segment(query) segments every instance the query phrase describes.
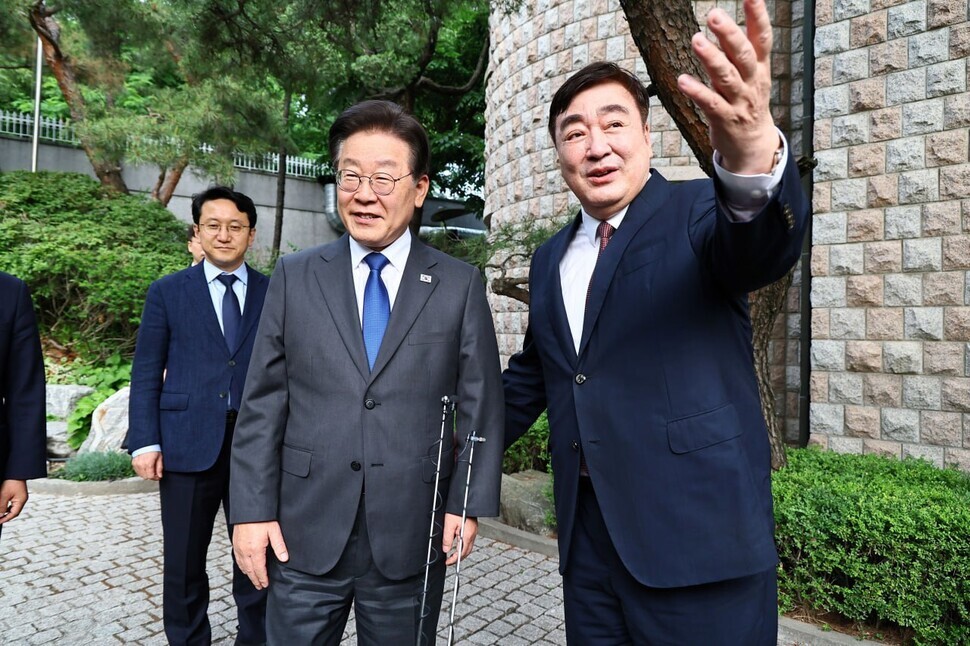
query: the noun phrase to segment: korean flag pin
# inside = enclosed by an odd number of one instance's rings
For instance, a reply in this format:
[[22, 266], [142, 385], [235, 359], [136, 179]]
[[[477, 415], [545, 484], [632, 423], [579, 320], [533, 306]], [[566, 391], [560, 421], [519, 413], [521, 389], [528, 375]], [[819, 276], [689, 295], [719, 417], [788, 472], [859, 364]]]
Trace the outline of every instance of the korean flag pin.
[[420, 281], [424, 283], [429, 283], [429, 285], [432, 281], [432, 277], [430, 275], [426, 274], [420, 274]]

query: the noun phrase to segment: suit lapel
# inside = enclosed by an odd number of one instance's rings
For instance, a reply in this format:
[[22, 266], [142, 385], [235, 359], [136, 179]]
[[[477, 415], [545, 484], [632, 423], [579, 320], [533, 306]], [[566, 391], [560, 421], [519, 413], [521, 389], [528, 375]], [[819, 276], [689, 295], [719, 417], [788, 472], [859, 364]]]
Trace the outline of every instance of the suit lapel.
[[336, 242], [325, 246], [321, 251], [322, 262], [316, 264], [314, 272], [322, 296], [343, 342], [365, 382], [371, 377], [363, 341], [352, 272], [348, 236], [345, 235]]
[[411, 249], [401, 278], [401, 282], [392, 309], [391, 314], [374, 367], [369, 376], [372, 381], [381, 371], [400, 346], [438, 284], [440, 279], [430, 271], [437, 264], [427, 246], [416, 238], [412, 237]]
[[213, 347], [225, 347], [227, 355], [231, 353], [219, 324], [202, 263], [192, 267], [185, 273], [192, 305], [201, 312], [202, 324], [205, 329], [213, 338]]
[[651, 169], [651, 177], [644, 188], [631, 204], [629, 209], [620, 226], [612, 236], [606, 249], [598, 259], [591, 281], [590, 289], [579, 352], [580, 357], [585, 351], [620, 261], [630, 243], [648, 221], [653, 218], [667, 199], [670, 190], [669, 183], [660, 175]]
[[235, 355], [244, 344], [242, 340], [246, 339], [258, 321], [262, 302], [264, 298], [268, 281], [265, 276], [257, 272], [247, 264], [248, 278], [247, 290], [243, 314], [238, 339], [238, 344], [236, 348], [231, 349], [231, 355]]
[[[550, 261], [545, 270], [545, 283], [554, 286], [549, 293], [553, 295], [548, 301], [548, 314], [556, 337], [564, 356], [574, 368], [578, 359], [569, 325], [562, 294], [563, 287], [561, 283], [560, 264], [581, 222], [581, 215], [578, 213], [572, 224], [553, 238], [550, 242]], [[542, 332], [533, 329], [533, 334]]]

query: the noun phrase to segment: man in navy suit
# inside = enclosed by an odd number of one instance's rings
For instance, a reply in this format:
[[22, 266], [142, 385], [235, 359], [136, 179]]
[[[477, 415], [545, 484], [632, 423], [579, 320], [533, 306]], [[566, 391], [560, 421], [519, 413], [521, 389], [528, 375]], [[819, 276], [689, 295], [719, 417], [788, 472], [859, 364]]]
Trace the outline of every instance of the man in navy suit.
[[769, 113], [771, 28], [762, 0], [745, 0], [746, 34], [719, 8], [710, 12], [708, 24], [724, 51], [697, 34], [692, 46], [713, 82], [710, 88], [685, 75], [678, 80], [680, 89], [707, 113], [717, 169], [716, 178], [673, 185], [652, 171], [647, 92], [637, 77], [610, 63], [592, 63], [568, 79], [552, 99], [549, 126], [565, 181], [582, 204], [580, 215], [535, 252], [530, 273], [530, 321], [522, 351], [511, 359], [505, 375], [507, 445], [522, 435], [544, 408], [548, 408], [567, 634], [569, 644], [767, 645], [776, 643], [777, 605], [769, 449], [753, 364], [747, 293], [781, 278], [796, 262], [810, 208], [801, 189], [797, 168]]
[[24, 282], [13, 276], [0, 271], [0, 529], [20, 514], [28, 498], [26, 479], [46, 477], [45, 377], [43, 360], [37, 325], [28, 288]]
[[[225, 187], [214, 187], [192, 197], [192, 216], [206, 256], [202, 263], [155, 281], [148, 290], [132, 370], [128, 444], [136, 474], [146, 479], [159, 481], [164, 557], [163, 624], [171, 644], [210, 644], [211, 634], [207, 613], [209, 595], [206, 556], [220, 502], [228, 519], [230, 504], [228, 489], [231, 441], [268, 279], [244, 263], [245, 254], [254, 242], [257, 214], [251, 198]], [[233, 591], [239, 623], [236, 644], [265, 643], [265, 591], [257, 590], [233, 562]]]

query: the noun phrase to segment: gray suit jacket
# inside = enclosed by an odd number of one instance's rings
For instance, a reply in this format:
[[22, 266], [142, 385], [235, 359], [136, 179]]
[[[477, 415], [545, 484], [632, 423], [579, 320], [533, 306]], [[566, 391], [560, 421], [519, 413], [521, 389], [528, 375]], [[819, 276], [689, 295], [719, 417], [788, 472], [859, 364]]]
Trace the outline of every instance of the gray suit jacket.
[[475, 448], [467, 515], [492, 516], [498, 515], [503, 439], [503, 396], [495, 333], [480, 274], [476, 269], [414, 240], [374, 370], [368, 369], [353, 285], [348, 237], [335, 242], [281, 258], [272, 276], [261, 318], [233, 442], [230, 486], [232, 523], [278, 520], [290, 554], [289, 567], [312, 574], [325, 574], [337, 563], [353, 526], [362, 491], [366, 485], [366, 523], [376, 565], [387, 578], [399, 579], [418, 574], [425, 563], [441, 415], [441, 396], [458, 395], [455, 433], [445, 432], [438, 524], [444, 512], [461, 514], [468, 455], [455, 462], [472, 430], [488, 440]]

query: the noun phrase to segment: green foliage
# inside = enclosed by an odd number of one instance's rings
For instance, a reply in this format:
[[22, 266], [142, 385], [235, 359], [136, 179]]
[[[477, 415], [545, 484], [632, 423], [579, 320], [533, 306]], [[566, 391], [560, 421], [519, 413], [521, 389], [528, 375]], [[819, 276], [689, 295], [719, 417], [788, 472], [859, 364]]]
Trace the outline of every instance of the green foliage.
[[95, 365], [79, 365], [77, 361], [73, 370], [77, 383], [94, 388], [94, 392], [80, 399], [67, 420], [67, 444], [74, 449], [79, 449], [90, 433], [93, 414], [97, 407], [122, 387], [130, 383], [131, 362], [123, 358], [118, 354], [113, 354], [102, 363]]
[[183, 224], [159, 204], [146, 202], [139, 197], [111, 194], [93, 180], [80, 174], [11, 172], [0, 174], [0, 268], [25, 280], [31, 288], [42, 334], [54, 347], [88, 360], [102, 359], [117, 353], [127, 357], [133, 350], [138, 323], [148, 285], [157, 278], [187, 266]]
[[779, 595], [783, 611], [797, 604], [826, 612], [835, 612], [851, 620], [871, 624], [894, 624], [910, 630], [915, 644], [970, 644], [970, 476], [951, 470], [940, 470], [923, 461], [889, 459], [872, 455], [843, 455], [813, 449], [788, 451], [789, 466], [774, 475], [776, 535], [781, 561], [779, 569]]
[[533, 469], [545, 472], [551, 471], [549, 448], [549, 424], [547, 416], [545, 411], [527, 432], [505, 451], [503, 461], [503, 473], [514, 473], [525, 470]]
[[63, 479], [72, 481], [81, 482], [110, 481], [133, 477], [135, 474], [131, 466], [131, 460], [128, 455], [116, 452], [106, 452], [102, 453], [86, 453], [70, 458], [63, 468], [51, 474], [51, 478]]

